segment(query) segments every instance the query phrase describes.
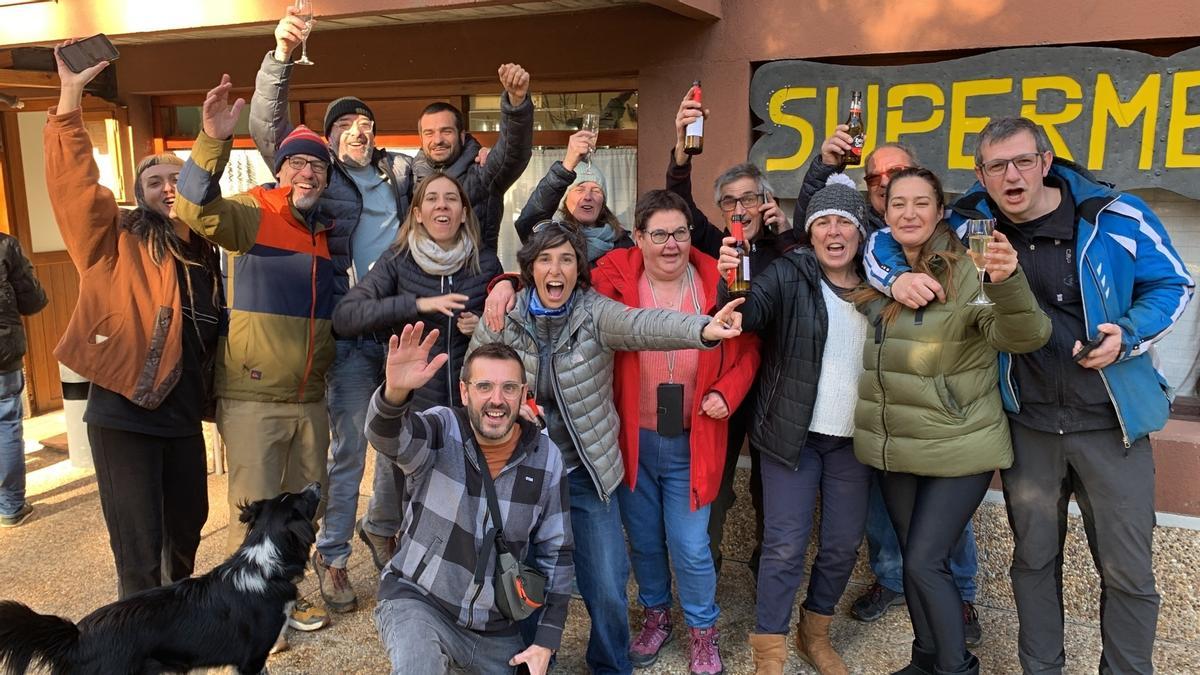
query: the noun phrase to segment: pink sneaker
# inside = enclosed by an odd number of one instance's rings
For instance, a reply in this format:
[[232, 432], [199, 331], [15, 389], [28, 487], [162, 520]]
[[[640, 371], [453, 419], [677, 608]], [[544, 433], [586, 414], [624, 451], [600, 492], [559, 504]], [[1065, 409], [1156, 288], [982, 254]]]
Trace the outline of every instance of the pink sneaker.
[[669, 607], [653, 608], [643, 608], [643, 616], [641, 628], [632, 643], [629, 655], [632, 665], [636, 668], [643, 668], [653, 665], [657, 660], [662, 647], [670, 641], [672, 636], [672, 628]]
[[689, 628], [689, 667], [691, 675], [718, 675], [724, 672], [719, 649], [719, 630], [714, 626], [706, 629]]

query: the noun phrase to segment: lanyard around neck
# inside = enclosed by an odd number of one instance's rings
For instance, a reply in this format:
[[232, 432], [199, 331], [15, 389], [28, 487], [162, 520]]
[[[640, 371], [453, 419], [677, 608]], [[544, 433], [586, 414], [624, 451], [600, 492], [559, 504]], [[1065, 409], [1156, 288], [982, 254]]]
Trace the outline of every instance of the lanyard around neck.
[[[692, 303], [695, 315], [701, 313], [698, 301], [696, 287], [690, 262], [686, 269], [686, 284], [680, 284], [680, 294], [676, 305], [681, 313], [686, 290], [690, 287]], [[668, 371], [668, 382], [673, 383], [673, 375], [676, 351], [667, 351], [666, 356]], [[646, 280], [651, 292], [652, 300], [655, 309], [663, 309], [659, 303], [651, 276], [644, 273]]]

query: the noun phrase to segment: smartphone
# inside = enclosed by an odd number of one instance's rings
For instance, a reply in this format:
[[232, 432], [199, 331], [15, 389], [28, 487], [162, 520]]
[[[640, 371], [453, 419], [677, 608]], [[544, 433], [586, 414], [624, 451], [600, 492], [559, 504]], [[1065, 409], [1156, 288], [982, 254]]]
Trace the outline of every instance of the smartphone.
[[59, 49], [59, 53], [65, 65], [74, 73], [79, 73], [103, 61], [113, 61], [119, 58], [119, 52], [104, 34], [99, 34], [63, 47]]
[[660, 383], [657, 388], [657, 434], [666, 437], [680, 436], [683, 432], [683, 385], [678, 383]]
[[1107, 334], [1103, 333], [1099, 333], [1096, 337], [1084, 344], [1081, 348], [1071, 359], [1077, 363], [1085, 358], [1102, 343]]

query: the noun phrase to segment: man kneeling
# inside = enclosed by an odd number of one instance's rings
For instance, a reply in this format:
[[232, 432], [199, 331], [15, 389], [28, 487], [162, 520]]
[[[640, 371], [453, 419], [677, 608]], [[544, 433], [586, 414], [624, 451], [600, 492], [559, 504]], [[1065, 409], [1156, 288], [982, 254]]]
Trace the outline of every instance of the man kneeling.
[[[424, 324], [417, 322], [390, 339], [384, 384], [372, 397], [367, 418], [367, 437], [374, 448], [403, 472], [408, 495], [397, 551], [382, 575], [376, 612], [377, 628], [395, 673], [444, 673], [453, 669], [476, 673], [504, 672], [523, 662], [534, 675], [545, 673], [552, 652], [560, 646], [574, 568], [567, 488], [560, 451], [534, 424], [517, 416], [526, 394], [525, 370], [516, 352], [498, 342], [475, 349], [463, 365], [459, 387], [465, 410], [437, 406], [421, 413], [409, 409], [410, 394], [428, 381], [448, 359], [445, 353], [428, 358], [439, 332], [436, 328], [422, 339]], [[502, 540], [517, 561], [528, 560], [546, 577], [544, 607], [533, 644], [526, 649], [515, 622], [502, 612], [496, 598], [497, 555], [492, 540], [498, 526], [502, 531]], [[498, 525], [490, 514], [482, 469], [492, 478], [502, 520]]]

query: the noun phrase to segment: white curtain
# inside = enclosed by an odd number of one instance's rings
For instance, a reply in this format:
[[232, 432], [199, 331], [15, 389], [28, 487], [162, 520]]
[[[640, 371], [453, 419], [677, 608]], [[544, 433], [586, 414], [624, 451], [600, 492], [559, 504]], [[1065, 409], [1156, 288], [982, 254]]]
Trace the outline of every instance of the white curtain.
[[[515, 221], [538, 182], [545, 176], [553, 163], [563, 158], [565, 147], [535, 147], [526, 170], [506, 194], [504, 200], [504, 214], [500, 230], [498, 254], [505, 269], [509, 271], [517, 271], [516, 254], [521, 245], [515, 230]], [[608, 189], [606, 200], [609, 207], [627, 229], [632, 231], [633, 219], [633, 209], [637, 196], [637, 148], [598, 148], [594, 153], [591, 161], [605, 177]]]

